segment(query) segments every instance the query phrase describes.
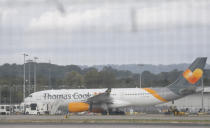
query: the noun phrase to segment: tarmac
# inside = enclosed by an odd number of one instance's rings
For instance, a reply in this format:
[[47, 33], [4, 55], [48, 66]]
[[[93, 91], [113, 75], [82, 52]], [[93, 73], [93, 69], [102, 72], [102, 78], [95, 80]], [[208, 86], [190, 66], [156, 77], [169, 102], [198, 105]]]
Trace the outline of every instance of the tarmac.
[[210, 128], [210, 115], [197, 115], [177, 116], [170, 115], [156, 114], [140, 114], [138, 115], [116, 115], [118, 116], [112, 115], [105, 116], [103, 115], [73, 115], [69, 116], [61, 115], [0, 115], [0, 124], [31, 124], [29, 123], [36, 124], [47, 124], [51, 123], [58, 124], [78, 124], [82, 123], [91, 124], [116, 124], [114, 123], [123, 124], [191, 124], [208, 125]]
[[66, 123], [62, 124], [54, 123], [46, 123], [42, 124], [32, 123], [24, 123], [12, 124], [6, 123], [8, 124], [3, 123], [5, 124], [0, 124], [0, 128], [120, 128], [118, 127], [123, 128], [209, 128], [209, 125], [199, 124], [175, 124], [167, 123], [151, 124], [145, 123], [147, 124], [141, 123], [142, 124], [136, 123], [124, 123], [126, 124], [118, 123], [113, 124], [101, 123], [95, 123], [97, 124], [89, 123], [85, 123], [81, 124], [75, 123]]

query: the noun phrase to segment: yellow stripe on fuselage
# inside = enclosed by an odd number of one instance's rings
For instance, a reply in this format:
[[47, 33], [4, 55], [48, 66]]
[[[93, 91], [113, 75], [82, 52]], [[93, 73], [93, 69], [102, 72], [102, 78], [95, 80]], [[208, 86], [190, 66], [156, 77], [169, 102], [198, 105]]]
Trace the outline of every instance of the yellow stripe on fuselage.
[[165, 102], [169, 102], [167, 100], [162, 97], [154, 90], [150, 88], [143, 88], [143, 89], [151, 94], [156, 98], [161, 101]]

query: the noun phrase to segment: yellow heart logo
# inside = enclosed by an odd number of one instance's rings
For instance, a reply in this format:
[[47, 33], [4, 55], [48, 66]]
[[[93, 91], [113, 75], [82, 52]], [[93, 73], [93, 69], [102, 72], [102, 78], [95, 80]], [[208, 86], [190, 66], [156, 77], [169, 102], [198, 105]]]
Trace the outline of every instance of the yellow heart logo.
[[199, 68], [195, 69], [193, 72], [189, 69], [187, 69], [183, 74], [183, 76], [189, 83], [194, 84], [202, 77], [203, 73], [203, 71]]

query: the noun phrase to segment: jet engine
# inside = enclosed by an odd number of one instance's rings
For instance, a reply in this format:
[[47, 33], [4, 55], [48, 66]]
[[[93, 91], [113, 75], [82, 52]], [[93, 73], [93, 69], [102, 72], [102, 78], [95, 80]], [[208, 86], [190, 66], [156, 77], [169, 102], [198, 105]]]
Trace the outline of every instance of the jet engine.
[[69, 112], [79, 112], [88, 111], [89, 110], [89, 106], [91, 106], [87, 103], [81, 102], [71, 102], [73, 103], [69, 103], [68, 108]]
[[104, 110], [101, 104], [90, 104], [83, 102], [72, 102], [68, 104], [68, 108], [69, 112], [79, 112], [88, 111], [96, 113], [100, 113], [100, 112], [104, 111]]

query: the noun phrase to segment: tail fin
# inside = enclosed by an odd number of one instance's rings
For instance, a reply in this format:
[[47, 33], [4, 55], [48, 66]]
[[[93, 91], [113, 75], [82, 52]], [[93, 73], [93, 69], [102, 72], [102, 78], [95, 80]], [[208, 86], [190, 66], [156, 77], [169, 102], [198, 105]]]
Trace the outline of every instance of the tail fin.
[[207, 58], [208, 57], [198, 57], [189, 67], [189, 68], [184, 71], [174, 83], [168, 86], [168, 88], [177, 94], [184, 95], [186, 95], [192, 93], [196, 91], [196, 87], [198, 87], [201, 83], [201, 78], [203, 75], [203, 70], [205, 66]]

